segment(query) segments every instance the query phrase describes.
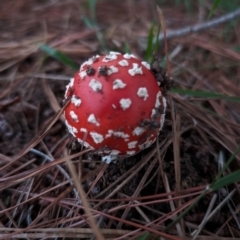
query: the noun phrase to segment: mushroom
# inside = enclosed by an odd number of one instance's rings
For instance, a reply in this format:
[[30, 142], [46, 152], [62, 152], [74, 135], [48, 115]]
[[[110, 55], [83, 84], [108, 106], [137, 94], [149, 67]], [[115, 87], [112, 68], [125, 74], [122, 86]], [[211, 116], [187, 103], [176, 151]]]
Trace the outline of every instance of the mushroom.
[[70, 133], [81, 143], [87, 148], [91, 148], [101, 155], [103, 160], [109, 163], [112, 160], [124, 156], [131, 156], [148, 147], [155, 141], [158, 133], [162, 128], [165, 118], [166, 100], [159, 85], [150, 69], [150, 65], [146, 62], [141, 61], [131, 54], [123, 54], [116, 52], [111, 52], [107, 55], [101, 56], [94, 56], [82, 64], [79, 71], [66, 87], [65, 98], [71, 99], [64, 112], [66, 125]]

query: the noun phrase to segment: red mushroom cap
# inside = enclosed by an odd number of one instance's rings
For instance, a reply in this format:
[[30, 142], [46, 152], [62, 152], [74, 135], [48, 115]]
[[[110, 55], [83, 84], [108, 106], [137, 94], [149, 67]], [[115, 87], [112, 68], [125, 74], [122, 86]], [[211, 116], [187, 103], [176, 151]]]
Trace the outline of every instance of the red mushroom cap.
[[158, 132], [156, 128], [161, 130], [164, 122], [166, 105], [166, 99], [162, 94], [161, 89], [151, 71], [148, 63], [141, 61], [131, 54], [122, 54], [115, 52], [111, 52], [107, 55], [93, 57], [84, 63], [66, 88], [65, 98], [72, 98], [64, 112], [66, 123], [70, 133], [80, 142], [86, 147], [97, 150], [100, 155], [125, 156], [130, 156], [150, 146], [156, 139]]

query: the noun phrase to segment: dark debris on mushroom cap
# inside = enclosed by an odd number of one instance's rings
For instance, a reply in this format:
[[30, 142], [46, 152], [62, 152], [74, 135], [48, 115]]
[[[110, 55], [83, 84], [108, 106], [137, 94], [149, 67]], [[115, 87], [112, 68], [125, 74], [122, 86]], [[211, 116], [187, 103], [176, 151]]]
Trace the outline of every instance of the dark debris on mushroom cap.
[[162, 90], [163, 95], [166, 96], [167, 94], [167, 93], [173, 85], [174, 83], [174, 81], [166, 75], [166, 73], [160, 65], [160, 61], [161, 59], [159, 54], [158, 53], [154, 53], [154, 61], [151, 67], [151, 70], [153, 74], [154, 75], [157, 82], [159, 82]]

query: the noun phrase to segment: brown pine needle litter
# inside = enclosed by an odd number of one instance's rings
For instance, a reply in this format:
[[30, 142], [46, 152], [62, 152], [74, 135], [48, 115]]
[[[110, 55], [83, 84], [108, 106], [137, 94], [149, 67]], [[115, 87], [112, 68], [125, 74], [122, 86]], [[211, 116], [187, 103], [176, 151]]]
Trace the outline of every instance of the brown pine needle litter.
[[[72, 0], [68, 1], [2, 0], [0, 11], [0, 239], [160, 239], [240, 239], [240, 193], [239, 189], [240, 171], [240, 155], [238, 150], [240, 142], [240, 16], [239, 1], [214, 1], [216, 6], [208, 1], [162, 1]], [[106, 164], [93, 152], [83, 147], [71, 137], [66, 128], [62, 113], [69, 102], [63, 102], [65, 87], [76, 72], [71, 66], [79, 66], [92, 55], [105, 54], [109, 51], [131, 52], [143, 61], [150, 42], [159, 48], [152, 47], [160, 57], [159, 63], [174, 82], [167, 94], [167, 111], [165, 123], [156, 143], [149, 148], [131, 157], [120, 159], [116, 163]], [[55, 56], [63, 58], [57, 60], [42, 50], [44, 46], [55, 50]], [[153, 25], [152, 40], [149, 32]], [[157, 36], [159, 25], [161, 33]]]

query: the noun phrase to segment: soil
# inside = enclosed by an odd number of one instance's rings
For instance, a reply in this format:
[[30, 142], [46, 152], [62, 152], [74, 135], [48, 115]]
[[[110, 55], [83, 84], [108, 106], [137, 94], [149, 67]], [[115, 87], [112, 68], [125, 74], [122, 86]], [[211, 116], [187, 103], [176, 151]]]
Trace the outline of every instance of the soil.
[[[163, 232], [172, 221], [171, 213], [175, 210], [185, 209], [208, 185], [214, 181], [221, 168], [220, 157], [225, 162], [236, 149], [240, 134], [239, 103], [180, 95], [168, 91], [171, 87], [184, 89], [186, 87], [197, 90], [217, 92], [234, 96], [240, 96], [239, 79], [234, 80], [232, 76], [239, 73], [239, 65], [234, 62], [240, 58], [238, 52], [234, 57], [230, 54], [229, 45], [240, 43], [233, 31], [230, 39], [226, 40], [221, 28], [214, 28], [211, 33], [205, 32], [191, 38], [191, 46], [186, 38], [178, 38], [169, 43], [169, 52], [180, 46], [182, 52], [171, 62], [173, 83], [163, 72], [162, 68], [158, 69], [164, 76], [161, 80], [155, 63], [153, 67], [154, 74], [163, 84], [168, 103], [166, 120], [157, 142], [147, 149], [131, 157], [121, 159], [106, 166], [94, 152], [84, 152], [84, 148], [70, 136], [61, 115], [57, 115], [63, 105], [64, 92], [69, 78], [74, 75], [75, 70], [51, 57], [47, 57], [37, 46], [44, 41], [42, 35], [45, 31], [48, 45], [63, 52], [80, 65], [86, 58], [103, 53], [104, 49], [94, 29], [86, 27], [79, 15], [89, 14], [83, 0], [81, 8], [78, 2], [73, 0], [65, 3], [56, 2], [23, 0], [15, 5], [15, 1], [3, 1], [0, 13], [0, 58], [1, 62], [0, 99], [0, 216], [1, 228], [11, 228], [13, 233], [17, 228], [91, 228], [82, 204], [76, 204], [76, 194], [65, 172], [72, 177], [67, 164], [66, 156], [74, 155], [71, 159], [99, 226], [101, 229], [129, 230], [120, 234], [105, 235], [105, 239], [115, 239], [129, 233], [124, 239], [136, 239], [143, 234], [142, 227], [146, 225], [152, 237], [160, 236], [156, 231]], [[147, 40], [152, 17], [158, 22], [158, 14], [148, 1], [141, 1], [133, 6], [133, 0], [127, 4], [119, 1], [114, 5], [105, 0], [98, 3], [97, 13], [98, 25], [101, 30], [106, 45], [110, 49], [122, 51], [126, 45], [141, 59], [145, 55], [140, 40]], [[238, 190], [230, 200], [219, 209], [206, 223], [201, 232], [201, 236], [240, 238], [238, 206], [240, 200]], [[236, 183], [215, 191], [211, 191], [203, 198], [184, 216], [181, 228], [187, 238], [201, 224], [212, 202], [215, 209], [239, 185]], [[172, 8], [174, 1], [170, 1], [162, 6], [168, 28], [177, 28], [195, 22], [194, 14], [198, 12], [198, 8], [194, 5], [192, 14], [186, 14], [182, 5], [177, 9]], [[224, 174], [239, 169], [239, 156], [236, 154], [235, 160]], [[180, 237], [176, 227], [172, 227], [166, 232], [171, 236]], [[11, 238], [6, 229], [1, 231], [0, 239]], [[217, 42], [214, 49], [206, 45], [209, 39]], [[222, 72], [222, 62], [232, 67]], [[61, 235], [58, 239], [80, 239], [74, 236], [67, 238]], [[165, 56], [162, 44], [158, 55]], [[210, 65], [216, 65], [204, 71], [198, 70]], [[223, 54], [218, 54], [222, 49], [227, 49]], [[235, 25], [236, 32], [240, 31], [239, 26]], [[85, 235], [82, 239], [93, 239]], [[170, 197], [180, 197], [173, 201]], [[63, 171], [57, 167], [56, 160]], [[134, 8], [135, 14], [129, 11]]]

